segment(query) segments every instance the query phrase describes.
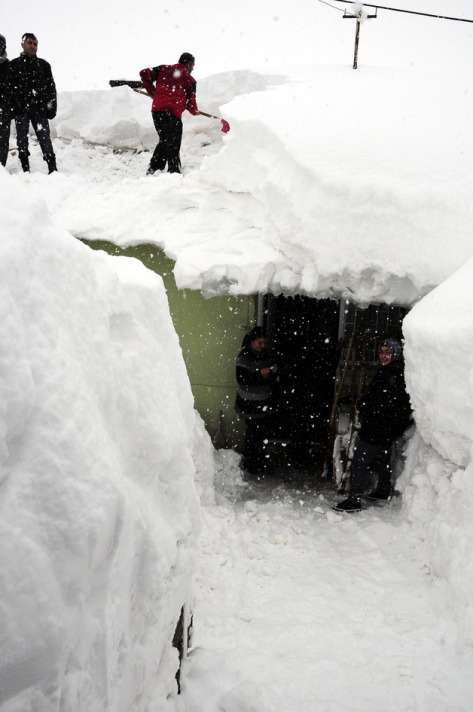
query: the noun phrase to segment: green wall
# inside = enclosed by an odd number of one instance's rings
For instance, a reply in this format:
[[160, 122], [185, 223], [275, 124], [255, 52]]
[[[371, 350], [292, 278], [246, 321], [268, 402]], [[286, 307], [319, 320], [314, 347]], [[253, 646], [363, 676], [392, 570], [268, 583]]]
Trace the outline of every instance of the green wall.
[[236, 392], [235, 369], [235, 359], [240, 349], [245, 331], [255, 325], [255, 297], [249, 296], [204, 298], [200, 292], [189, 290], [179, 290], [176, 285], [173, 272], [174, 264], [160, 249], [152, 245], [140, 245], [123, 249], [105, 241], [83, 241], [93, 249], [103, 250], [112, 255], [122, 255], [137, 258], [148, 268], [161, 275], [168, 295], [170, 311], [180, 342], [194, 396], [195, 407], [202, 417], [211, 438], [216, 436], [221, 410], [224, 442], [219, 431], [216, 446], [238, 447], [242, 441], [244, 426], [233, 411]]

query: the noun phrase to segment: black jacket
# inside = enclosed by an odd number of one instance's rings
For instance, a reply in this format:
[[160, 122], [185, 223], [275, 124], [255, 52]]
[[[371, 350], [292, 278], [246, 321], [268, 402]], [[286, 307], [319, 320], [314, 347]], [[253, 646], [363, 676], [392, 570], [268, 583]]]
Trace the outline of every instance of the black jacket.
[[7, 58], [2, 62], [0, 62], [0, 108], [4, 108], [6, 101], [10, 63], [10, 62]]
[[252, 350], [249, 345], [241, 350], [236, 361], [236, 377], [238, 384], [238, 388], [235, 406], [235, 410], [245, 419], [254, 418], [261, 418], [269, 415], [271, 403], [272, 385], [275, 377], [272, 373], [265, 377], [261, 373], [261, 369], [270, 366], [274, 363], [266, 350], [258, 353]]
[[365, 442], [376, 445], [390, 444], [403, 433], [407, 426], [409, 421], [411, 410], [409, 398], [405, 388], [404, 373], [404, 362], [402, 358], [386, 366], [379, 366], [366, 394], [361, 397], [357, 405], [358, 411], [361, 417], [361, 423], [360, 438]]
[[13, 116], [27, 115], [31, 117], [51, 119], [55, 117], [57, 108], [57, 97], [56, 88], [50, 65], [46, 60], [22, 54], [10, 62], [9, 83], [9, 103]]

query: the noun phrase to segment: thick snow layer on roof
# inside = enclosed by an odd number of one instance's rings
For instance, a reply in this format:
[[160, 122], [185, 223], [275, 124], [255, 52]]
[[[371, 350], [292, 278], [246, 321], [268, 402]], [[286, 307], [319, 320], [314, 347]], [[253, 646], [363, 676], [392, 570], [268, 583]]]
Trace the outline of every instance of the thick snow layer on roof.
[[136, 700], [165, 699], [174, 689], [177, 654], [171, 643], [181, 606], [188, 601], [199, 515], [194, 482], [196, 466], [203, 476], [209, 467], [210, 442], [194, 412], [192, 394], [161, 279], [134, 260], [110, 257], [89, 249], [52, 223], [43, 202], [0, 170], [2, 238], [0, 242], [0, 392], [0, 588], [1, 592], [0, 705], [5, 710], [53, 710], [60, 705], [66, 709], [130, 709]]
[[349, 68], [317, 66], [264, 76], [251, 72], [226, 72], [199, 83], [199, 107], [216, 111], [217, 102], [228, 102], [221, 110], [232, 129], [224, 136], [219, 121], [185, 114], [182, 156], [184, 176], [162, 174], [144, 178], [149, 153], [123, 154], [121, 163], [111, 150], [151, 150], [156, 142], [148, 98], [121, 87], [106, 91], [59, 94], [59, 113], [55, 123], [60, 174], [55, 177], [55, 192], [42, 182], [37, 185], [58, 221], [79, 237], [110, 240], [121, 246], [146, 242], [159, 245], [176, 263], [175, 273], [179, 286], [202, 290], [205, 294], [266, 292], [302, 293], [322, 297], [346, 297], [361, 303], [381, 301], [411, 305], [461, 266], [473, 253], [472, 173], [473, 145], [469, 137], [473, 114], [470, 70], [432, 74], [418, 69]]

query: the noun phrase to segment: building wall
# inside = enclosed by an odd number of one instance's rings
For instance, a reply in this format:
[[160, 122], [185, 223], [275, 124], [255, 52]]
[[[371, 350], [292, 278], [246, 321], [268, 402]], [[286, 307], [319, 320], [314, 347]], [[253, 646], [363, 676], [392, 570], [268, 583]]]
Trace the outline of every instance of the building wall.
[[[236, 393], [235, 368], [235, 359], [240, 349], [245, 332], [255, 324], [255, 297], [249, 296], [204, 298], [199, 291], [177, 289], [173, 271], [174, 263], [155, 245], [139, 245], [123, 249], [105, 241], [83, 241], [94, 249], [103, 250], [112, 255], [122, 255], [137, 258], [148, 268], [162, 276], [168, 297], [170, 312], [179, 338], [195, 401], [195, 407], [202, 417], [212, 439], [217, 435], [216, 446], [240, 447], [244, 431], [244, 426], [233, 411]], [[222, 429], [217, 432], [222, 411]]]

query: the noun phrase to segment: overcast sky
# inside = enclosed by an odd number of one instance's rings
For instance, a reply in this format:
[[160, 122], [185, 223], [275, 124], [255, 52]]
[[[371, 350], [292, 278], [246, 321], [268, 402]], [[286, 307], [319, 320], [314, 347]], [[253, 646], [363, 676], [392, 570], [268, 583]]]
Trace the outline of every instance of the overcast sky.
[[[19, 53], [21, 35], [28, 30], [36, 33], [40, 42], [38, 54], [51, 62], [59, 90], [107, 88], [110, 78], [138, 78], [139, 70], [147, 66], [177, 61], [181, 52], [190, 50], [196, 57], [195, 78], [233, 69], [280, 70], [289, 65], [348, 64], [352, 63], [355, 21], [343, 19], [342, 8], [351, 6], [328, 0], [337, 10], [317, 0], [167, 0], [153, 3], [148, 0], [85, 0], [69, 3], [64, 0], [15, 0], [0, 21], [0, 32], [6, 36], [10, 59]], [[380, 10], [377, 19], [366, 21], [361, 30], [359, 65], [406, 66], [424, 64], [428, 67], [441, 67], [446, 61], [471, 66], [473, 47], [473, 24], [423, 18]], [[473, 18], [473, 0], [383, 0], [381, 4], [429, 12]]]

